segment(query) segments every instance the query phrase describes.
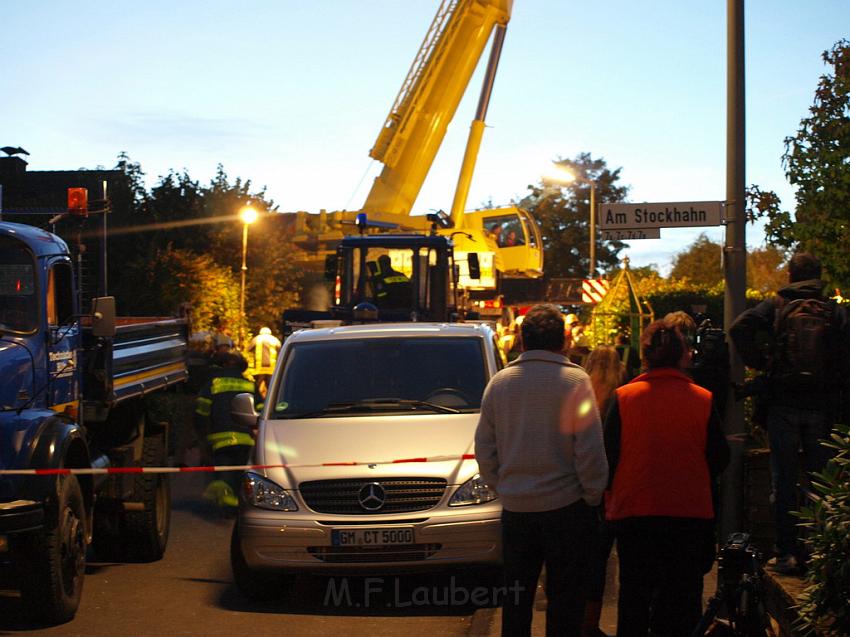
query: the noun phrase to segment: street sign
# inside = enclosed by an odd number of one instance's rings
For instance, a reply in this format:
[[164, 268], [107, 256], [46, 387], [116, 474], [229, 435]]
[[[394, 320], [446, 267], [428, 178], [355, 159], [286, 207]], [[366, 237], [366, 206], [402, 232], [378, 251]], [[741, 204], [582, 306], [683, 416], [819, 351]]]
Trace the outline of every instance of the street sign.
[[636, 229], [630, 228], [628, 229], [612, 229], [614, 230], [605, 229], [601, 230], [602, 240], [615, 241], [624, 241], [646, 239], [660, 239], [660, 228], [650, 228]]
[[640, 229], [655, 228], [716, 226], [722, 223], [723, 202], [717, 201], [697, 202], [632, 203], [604, 204], [598, 205], [598, 225], [600, 229], [608, 230], [619, 229]]
[[586, 303], [598, 303], [603, 299], [609, 288], [609, 280], [602, 278], [597, 279], [584, 279], [582, 283], [582, 301]]

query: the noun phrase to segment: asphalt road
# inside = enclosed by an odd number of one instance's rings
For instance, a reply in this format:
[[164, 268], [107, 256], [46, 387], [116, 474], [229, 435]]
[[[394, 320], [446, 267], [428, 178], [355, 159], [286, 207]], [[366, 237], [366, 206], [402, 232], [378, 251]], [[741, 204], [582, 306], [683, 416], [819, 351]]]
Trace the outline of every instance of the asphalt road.
[[221, 517], [215, 509], [200, 499], [204, 479], [201, 475], [183, 474], [172, 477], [173, 511], [171, 534], [165, 557], [160, 562], [145, 564], [88, 562], [81, 606], [74, 620], [61, 626], [45, 627], [24, 623], [20, 616], [16, 593], [0, 591], [0, 635], [104, 636], [225, 635], [372, 635], [464, 635], [479, 631], [471, 629], [475, 610], [485, 606], [490, 594], [482, 592], [479, 605], [463, 603], [461, 587], [472, 591], [474, 586], [494, 586], [493, 582], [461, 572], [424, 576], [390, 576], [376, 579], [300, 577], [293, 598], [261, 604], [244, 599], [232, 582], [229, 560], [229, 542], [233, 521]]

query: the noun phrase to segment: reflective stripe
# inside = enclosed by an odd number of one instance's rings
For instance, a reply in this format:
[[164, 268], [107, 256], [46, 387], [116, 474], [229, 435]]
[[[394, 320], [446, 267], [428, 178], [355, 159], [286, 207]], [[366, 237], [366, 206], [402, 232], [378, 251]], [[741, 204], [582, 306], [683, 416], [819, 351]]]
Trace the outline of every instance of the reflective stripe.
[[406, 276], [400, 275], [398, 276], [390, 276], [383, 279], [384, 284], [402, 283], [406, 283], [410, 281]]
[[246, 392], [251, 393], [255, 390], [252, 382], [241, 378], [221, 377], [217, 377], [212, 380], [212, 384], [211, 393], [214, 395], [227, 392]]
[[196, 408], [195, 413], [196, 413], [202, 416], [210, 416], [211, 410], [212, 400], [208, 398], [198, 397], [196, 400]]
[[211, 434], [207, 436], [207, 441], [210, 445], [212, 451], [231, 446], [254, 446], [255, 442], [249, 434], [242, 432], [229, 431]]

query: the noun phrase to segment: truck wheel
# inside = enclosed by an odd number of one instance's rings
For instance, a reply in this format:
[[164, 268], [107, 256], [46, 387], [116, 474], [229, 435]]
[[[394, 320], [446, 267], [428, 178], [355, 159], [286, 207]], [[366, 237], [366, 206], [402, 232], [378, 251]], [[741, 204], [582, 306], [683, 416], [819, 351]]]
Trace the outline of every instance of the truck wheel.
[[256, 601], [267, 601], [284, 598], [289, 591], [294, 587], [294, 575], [284, 575], [276, 572], [253, 569], [246, 564], [241, 547], [237, 522], [234, 526], [231, 538], [230, 554], [232, 571], [237, 588], [246, 598]]
[[[122, 542], [129, 550], [131, 557], [141, 561], [156, 561], [163, 557], [166, 547], [170, 528], [171, 506], [170, 484], [167, 476], [163, 474], [139, 474], [134, 484], [134, 498], [143, 503], [143, 511], [128, 511], [124, 513]], [[142, 467], [163, 466], [167, 462], [165, 436], [163, 433], [144, 438]]]
[[44, 530], [15, 539], [12, 552], [21, 584], [21, 602], [26, 614], [33, 619], [53, 623], [63, 623], [73, 619], [80, 602], [86, 565], [86, 515], [81, 489], [76, 476], [70, 475], [59, 477], [57, 492], [57, 505], [54, 513], [48, 516]]

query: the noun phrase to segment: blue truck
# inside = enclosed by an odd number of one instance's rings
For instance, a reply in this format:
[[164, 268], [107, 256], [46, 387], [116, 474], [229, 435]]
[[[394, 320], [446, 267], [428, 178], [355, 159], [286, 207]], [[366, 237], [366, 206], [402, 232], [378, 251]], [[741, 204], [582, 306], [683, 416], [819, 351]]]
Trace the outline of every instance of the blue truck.
[[170, 491], [167, 475], [129, 471], [34, 474], [34, 469], [97, 469], [161, 466], [167, 462], [168, 425], [149, 416], [148, 395], [177, 385], [186, 379], [187, 322], [179, 318], [116, 318], [114, 297], [92, 298], [91, 307], [83, 308], [74, 256], [67, 243], [55, 234], [23, 224], [0, 222], [0, 569], [19, 591], [23, 609], [39, 620], [57, 624], [72, 619], [80, 603], [89, 544], [100, 555], [113, 560], [153, 561], [162, 557], [166, 547], [170, 521]]

